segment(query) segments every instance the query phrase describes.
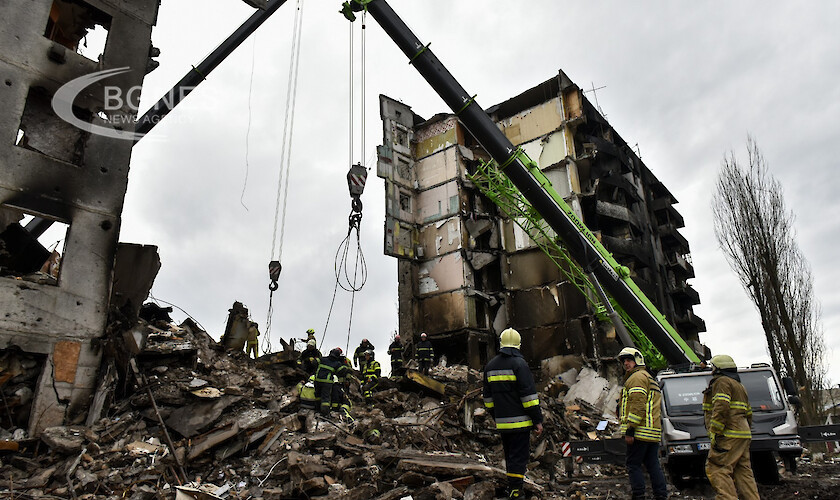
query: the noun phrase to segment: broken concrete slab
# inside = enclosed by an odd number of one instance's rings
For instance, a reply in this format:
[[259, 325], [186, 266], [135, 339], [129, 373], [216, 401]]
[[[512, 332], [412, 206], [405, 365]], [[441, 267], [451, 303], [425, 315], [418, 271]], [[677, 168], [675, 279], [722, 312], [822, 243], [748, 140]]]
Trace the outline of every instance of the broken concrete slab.
[[223, 396], [217, 400], [210, 402], [202, 402], [179, 408], [172, 412], [165, 422], [167, 426], [176, 431], [185, 437], [191, 437], [196, 435], [211, 425], [221, 416], [223, 411], [228, 407], [242, 399], [238, 396]]

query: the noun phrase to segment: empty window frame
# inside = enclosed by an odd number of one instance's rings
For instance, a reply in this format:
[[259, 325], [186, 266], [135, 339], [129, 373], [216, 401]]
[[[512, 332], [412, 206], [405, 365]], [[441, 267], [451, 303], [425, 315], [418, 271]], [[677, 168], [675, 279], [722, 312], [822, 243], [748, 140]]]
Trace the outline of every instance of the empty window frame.
[[45, 30], [44, 36], [93, 61], [98, 61], [104, 52], [112, 19], [108, 14], [81, 0], [54, 0], [50, 11]]

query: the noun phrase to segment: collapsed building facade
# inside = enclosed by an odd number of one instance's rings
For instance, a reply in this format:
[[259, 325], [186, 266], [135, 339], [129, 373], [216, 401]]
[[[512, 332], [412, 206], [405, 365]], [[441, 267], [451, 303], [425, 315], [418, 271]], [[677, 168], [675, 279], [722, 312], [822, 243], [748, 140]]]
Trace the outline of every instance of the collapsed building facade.
[[[93, 126], [132, 129], [135, 112], [127, 103], [127, 95], [138, 101], [144, 75], [154, 67], [151, 31], [157, 16], [159, 0], [14, 0], [5, 7], [0, 29], [0, 106], [3, 110], [0, 126], [4, 140], [0, 142], [0, 341], [4, 389], [19, 383], [5, 418], [29, 420], [18, 424], [32, 432], [67, 421], [84, 419], [99, 376], [101, 355], [96, 340], [104, 334], [110, 304], [118, 307], [131, 301], [138, 309], [159, 266], [155, 247], [117, 244], [133, 141], [108, 137], [74, 126], [57, 116], [53, 99], [58, 89], [71, 80], [103, 70], [130, 69], [88, 86], [69, 105], [76, 120]], [[51, 253], [36, 238], [49, 227], [63, 229], [64, 246]], [[106, 106], [104, 85], [110, 86], [111, 95], [123, 96], [123, 106]], [[134, 291], [133, 269], [150, 270]]]
[[[557, 355], [582, 354], [591, 358], [613, 355], [619, 346], [613, 326], [597, 319], [597, 312], [557, 266], [515, 221], [506, 218], [469, 178], [489, 156], [453, 114], [439, 114], [426, 121], [411, 111], [410, 106], [380, 95], [380, 107], [383, 124], [383, 145], [379, 147], [378, 176], [384, 179], [386, 211], [384, 253], [398, 258], [399, 328], [404, 338], [416, 338], [425, 331], [434, 343], [436, 353], [477, 368], [483, 366], [496, 350], [498, 333], [510, 325], [523, 334], [523, 354], [533, 363]], [[686, 281], [694, 276], [688, 241], [677, 230], [684, 225], [673, 196], [587, 99], [582, 90], [560, 70], [557, 76], [487, 111], [510, 141], [537, 163], [557, 191], [620, 264], [628, 268], [634, 281], [697, 353], [708, 353], [698, 339], [706, 324], [692, 311], [700, 296]]]

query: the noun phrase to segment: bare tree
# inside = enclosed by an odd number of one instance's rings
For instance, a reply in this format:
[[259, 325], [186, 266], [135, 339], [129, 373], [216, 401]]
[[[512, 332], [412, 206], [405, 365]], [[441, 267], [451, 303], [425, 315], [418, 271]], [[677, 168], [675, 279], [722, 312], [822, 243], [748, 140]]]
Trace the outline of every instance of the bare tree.
[[781, 184], [768, 174], [765, 160], [754, 139], [747, 137], [748, 165], [742, 168], [733, 152], [726, 155], [719, 173], [713, 200], [714, 225], [715, 235], [729, 262], [759, 312], [772, 364], [779, 373], [792, 377], [801, 390], [804, 416], [809, 423], [817, 423], [820, 412], [819, 391], [823, 386], [826, 369], [824, 361], [825, 349], [820, 321], [821, 309], [814, 296], [813, 279], [810, 267], [795, 240], [794, 217], [785, 207]]

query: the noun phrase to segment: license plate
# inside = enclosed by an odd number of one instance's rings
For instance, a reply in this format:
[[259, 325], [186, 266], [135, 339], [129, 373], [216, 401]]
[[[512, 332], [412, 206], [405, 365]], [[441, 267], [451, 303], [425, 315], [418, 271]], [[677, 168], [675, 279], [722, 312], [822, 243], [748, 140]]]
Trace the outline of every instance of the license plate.
[[710, 448], [710, 443], [698, 443], [697, 447], [698, 451], [708, 451]]

